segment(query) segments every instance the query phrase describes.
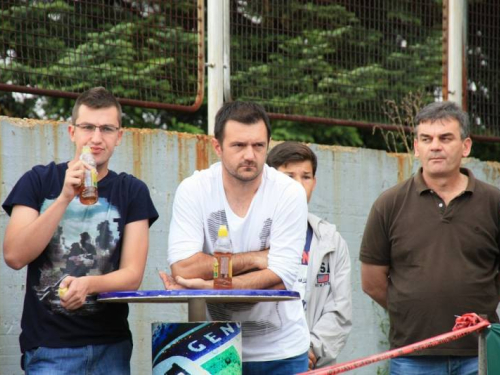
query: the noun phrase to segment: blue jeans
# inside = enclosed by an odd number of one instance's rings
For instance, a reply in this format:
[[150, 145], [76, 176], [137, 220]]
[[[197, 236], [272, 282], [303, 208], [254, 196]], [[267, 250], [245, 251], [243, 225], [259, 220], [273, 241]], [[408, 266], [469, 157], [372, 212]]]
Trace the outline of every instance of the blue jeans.
[[264, 374], [271, 375], [290, 375], [308, 371], [308, 353], [281, 360], [254, 362], [243, 362], [243, 375], [260, 375]]
[[130, 374], [130, 360], [132, 352], [132, 344], [129, 339], [115, 344], [99, 345], [88, 345], [83, 347], [65, 348], [56, 348], [40, 347], [24, 352], [24, 369], [27, 375], [118, 375], [125, 375]]
[[393, 375], [476, 375], [478, 371], [478, 357], [474, 356], [413, 356], [409, 357], [399, 357], [391, 360], [390, 365], [390, 374]]

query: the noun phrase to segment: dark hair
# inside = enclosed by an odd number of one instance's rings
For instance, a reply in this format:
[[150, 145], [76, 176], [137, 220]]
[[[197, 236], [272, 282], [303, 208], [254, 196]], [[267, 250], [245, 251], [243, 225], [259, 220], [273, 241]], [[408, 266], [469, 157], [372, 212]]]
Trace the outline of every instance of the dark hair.
[[314, 152], [307, 146], [301, 143], [295, 142], [287, 141], [273, 147], [268, 154], [266, 161], [268, 165], [277, 169], [282, 166], [290, 163], [307, 161], [311, 162], [313, 170], [313, 176], [315, 176], [317, 165], [317, 158]]
[[233, 102], [224, 103], [217, 113], [215, 119], [214, 136], [222, 146], [224, 135], [224, 131], [227, 121], [231, 120], [248, 125], [252, 125], [255, 124], [261, 120], [265, 122], [268, 138], [267, 136], [268, 143], [271, 136], [271, 127], [269, 118], [263, 107], [258, 104], [250, 102], [245, 102], [235, 101]]
[[419, 111], [415, 118], [415, 135], [417, 135], [418, 127], [422, 122], [429, 122], [433, 123], [436, 121], [446, 119], [453, 119], [457, 120], [460, 126], [461, 138], [462, 140], [470, 136], [470, 129], [468, 114], [462, 110], [456, 103], [448, 101], [442, 102], [435, 102], [428, 105]]
[[72, 124], [75, 125], [78, 117], [80, 106], [83, 105], [93, 109], [98, 109], [114, 107], [118, 110], [118, 120], [120, 127], [122, 123], [122, 112], [121, 105], [113, 95], [103, 87], [94, 87], [80, 94], [77, 99], [73, 108], [72, 113]]

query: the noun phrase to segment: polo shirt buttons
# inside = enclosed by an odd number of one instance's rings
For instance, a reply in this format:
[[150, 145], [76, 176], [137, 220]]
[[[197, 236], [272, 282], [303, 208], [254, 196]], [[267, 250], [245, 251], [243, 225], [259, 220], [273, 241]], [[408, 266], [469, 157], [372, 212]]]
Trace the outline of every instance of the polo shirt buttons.
[[438, 207], [439, 206], [441, 209], [443, 207], [443, 203], [439, 203]]

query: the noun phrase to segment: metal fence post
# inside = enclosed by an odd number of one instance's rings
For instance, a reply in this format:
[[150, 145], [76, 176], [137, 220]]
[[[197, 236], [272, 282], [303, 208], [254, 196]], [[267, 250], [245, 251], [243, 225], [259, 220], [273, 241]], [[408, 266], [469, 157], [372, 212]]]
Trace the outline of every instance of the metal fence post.
[[[479, 333], [478, 344], [478, 375], [487, 375], [487, 358], [486, 341], [487, 329], [489, 326], [487, 328], [483, 328]], [[487, 315], [483, 314], [480, 314], [480, 317], [484, 319], [488, 319]]]
[[478, 346], [478, 375], [487, 375], [487, 360], [486, 343], [486, 339], [487, 329], [485, 328], [479, 333]]
[[447, 37], [448, 43], [448, 54], [447, 58], [448, 74], [448, 100], [455, 102], [462, 108], [463, 106], [463, 94], [465, 53], [466, 19], [466, 2], [463, 0], [448, 0], [448, 33]]
[[229, 6], [226, 7], [222, 1], [218, 0], [208, 0], [207, 5], [207, 35], [208, 57], [207, 65], [208, 73], [208, 90], [207, 94], [208, 104], [208, 135], [214, 135], [215, 115], [223, 103], [224, 77], [224, 60], [223, 56], [224, 46], [224, 20], [229, 17], [229, 14], [225, 14], [224, 10], [229, 10]]

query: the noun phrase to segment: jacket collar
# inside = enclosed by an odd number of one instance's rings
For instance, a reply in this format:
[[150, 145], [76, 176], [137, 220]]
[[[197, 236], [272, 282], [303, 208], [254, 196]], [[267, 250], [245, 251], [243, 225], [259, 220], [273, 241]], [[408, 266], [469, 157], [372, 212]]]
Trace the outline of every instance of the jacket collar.
[[316, 241], [317, 247], [315, 251], [317, 251], [323, 256], [328, 253], [335, 251], [334, 241], [333, 241], [336, 230], [336, 226], [327, 222], [324, 220], [313, 214], [309, 213], [308, 216], [308, 222], [311, 226], [313, 230], [314, 235], [312, 240], [311, 247], [313, 246], [314, 241]]

